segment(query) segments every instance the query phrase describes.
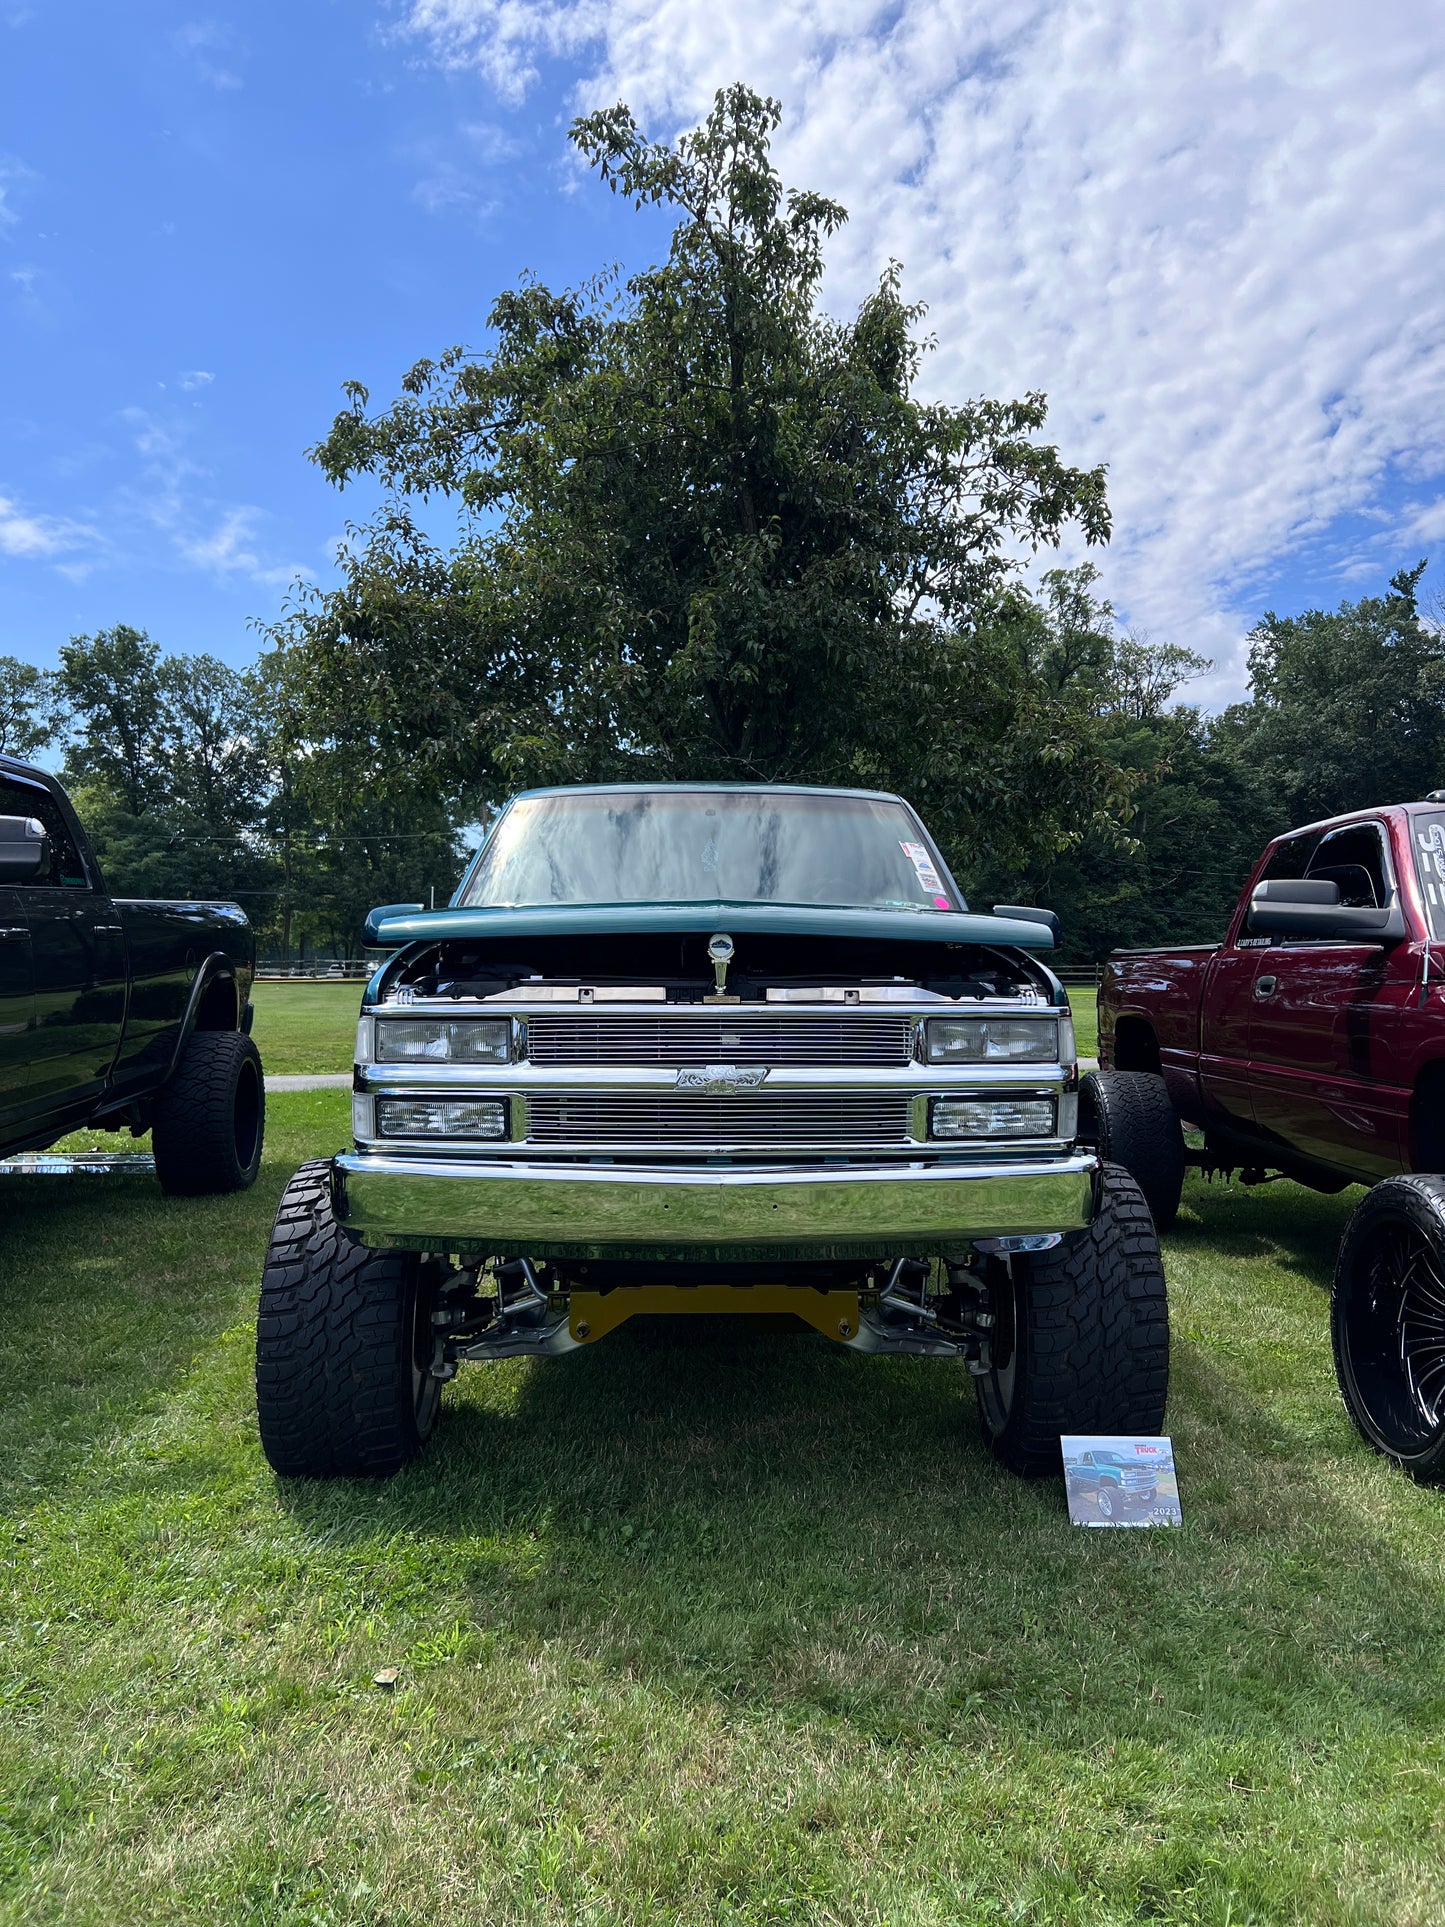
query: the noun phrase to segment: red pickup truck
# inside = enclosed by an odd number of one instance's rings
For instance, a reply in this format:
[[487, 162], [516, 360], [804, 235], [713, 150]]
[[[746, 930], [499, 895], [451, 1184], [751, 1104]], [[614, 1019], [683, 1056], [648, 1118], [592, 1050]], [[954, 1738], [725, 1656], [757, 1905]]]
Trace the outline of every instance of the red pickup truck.
[[[1445, 1149], [1445, 791], [1420, 802], [1366, 810], [1307, 826], [1271, 842], [1248, 881], [1220, 944], [1113, 953], [1098, 997], [1101, 1075], [1080, 1094], [1100, 1148], [1134, 1170], [1162, 1226], [1176, 1211], [1186, 1160], [1256, 1182], [1275, 1172], [1327, 1193], [1357, 1182], [1374, 1187], [1345, 1235], [1335, 1292], [1334, 1337], [1345, 1401], [1368, 1439], [1422, 1477], [1445, 1477], [1445, 1178]], [[1186, 1154], [1179, 1122], [1203, 1132], [1202, 1150]]]

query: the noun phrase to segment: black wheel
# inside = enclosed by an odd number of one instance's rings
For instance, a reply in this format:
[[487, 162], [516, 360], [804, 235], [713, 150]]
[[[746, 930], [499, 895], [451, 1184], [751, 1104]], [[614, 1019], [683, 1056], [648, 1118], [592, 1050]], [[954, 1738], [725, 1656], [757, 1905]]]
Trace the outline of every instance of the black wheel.
[[1107, 1484], [1101, 1483], [1096, 1493], [1096, 1504], [1101, 1517], [1111, 1521], [1116, 1515], [1116, 1511], [1123, 1509], [1118, 1496], [1113, 1493]]
[[1331, 1320], [1335, 1365], [1344, 1403], [1364, 1438], [1420, 1482], [1445, 1483], [1445, 1177], [1414, 1175], [1386, 1180], [1370, 1190], [1351, 1216], [1342, 1241], [1332, 1293]]
[[175, 1070], [156, 1098], [152, 1119], [152, 1146], [159, 1183], [168, 1196], [233, 1192], [250, 1187], [259, 1172], [264, 1136], [264, 1083], [260, 1056], [253, 1041], [241, 1032], [195, 1032], [185, 1046]]
[[1061, 1434], [1156, 1435], [1162, 1428], [1168, 1381], [1168, 1321], [1165, 1285], [1156, 1230], [1139, 1187], [1122, 1167], [1104, 1165], [1098, 1181], [1095, 1216], [1088, 1230], [1045, 1252], [992, 1259], [994, 1326], [991, 1371], [975, 1380], [982, 1432], [993, 1453], [1010, 1469], [1028, 1477], [1059, 1472]]
[[262, 1281], [257, 1336], [257, 1406], [263, 1450], [276, 1473], [299, 1477], [390, 1477], [417, 1455], [436, 1424], [442, 1384], [430, 1371], [433, 1347], [431, 1315], [436, 1295], [436, 1270], [416, 1254], [371, 1250], [354, 1243], [333, 1217], [328, 1162], [303, 1163], [284, 1191], [276, 1217]]
[[1177, 1217], [1186, 1169], [1182, 1128], [1162, 1078], [1149, 1072], [1092, 1072], [1083, 1079], [1080, 1091], [1080, 1136], [1096, 1145], [1101, 1159], [1123, 1166], [1135, 1179], [1160, 1230], [1168, 1229]]

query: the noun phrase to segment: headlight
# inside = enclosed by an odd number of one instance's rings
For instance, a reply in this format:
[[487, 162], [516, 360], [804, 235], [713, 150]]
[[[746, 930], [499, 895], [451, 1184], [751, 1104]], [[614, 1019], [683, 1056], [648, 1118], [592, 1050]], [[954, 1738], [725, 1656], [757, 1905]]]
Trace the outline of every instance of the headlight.
[[385, 1063], [506, 1063], [511, 1059], [512, 1027], [508, 1020], [377, 1019], [375, 1023], [375, 1061]]
[[1061, 1045], [1067, 1045], [1068, 1055], [1072, 1057], [1072, 1027], [1067, 1019], [1050, 1018], [983, 1017], [931, 1019], [926, 1028], [927, 1061], [934, 1063], [1031, 1062], [1060, 1062]]
[[1012, 1098], [1006, 1097], [972, 1098], [938, 1097], [932, 1101], [929, 1132], [934, 1139], [1049, 1137], [1054, 1134], [1055, 1106], [1053, 1098], [1037, 1097]]
[[503, 1101], [465, 1101], [380, 1098], [375, 1106], [379, 1135], [393, 1137], [452, 1137], [498, 1139], [507, 1136], [507, 1108]]

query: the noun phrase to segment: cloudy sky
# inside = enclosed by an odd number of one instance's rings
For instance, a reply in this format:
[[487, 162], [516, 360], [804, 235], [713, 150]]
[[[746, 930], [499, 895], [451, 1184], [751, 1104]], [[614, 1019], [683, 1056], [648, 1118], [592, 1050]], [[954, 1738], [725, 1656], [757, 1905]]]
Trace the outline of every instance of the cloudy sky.
[[246, 660], [298, 574], [325, 582], [337, 539], [368, 498], [334, 495], [305, 460], [352, 376], [387, 398], [409, 362], [459, 340], [480, 343], [489, 297], [527, 268], [558, 282], [656, 258], [665, 236], [579, 175], [563, 137], [571, 113], [621, 95], [661, 135], [697, 119], [717, 86], [739, 77], [783, 100], [782, 171], [847, 203], [853, 219], [832, 253], [826, 301], [846, 313], [894, 255], [939, 341], [925, 380], [941, 396], [1046, 390], [1053, 434], [1072, 461], [1109, 463], [1116, 535], [1101, 565], [1123, 619], [1215, 658], [1209, 701], [1240, 691], [1243, 634], [1262, 608], [1294, 609], [1372, 590], [1402, 563], [1445, 547], [1445, 11], [1403, 0], [1151, 0], [730, 0], [237, 0], [198, 11], [148, 0], [0, 0], [0, 650], [48, 663], [67, 634], [128, 620], [165, 645]]

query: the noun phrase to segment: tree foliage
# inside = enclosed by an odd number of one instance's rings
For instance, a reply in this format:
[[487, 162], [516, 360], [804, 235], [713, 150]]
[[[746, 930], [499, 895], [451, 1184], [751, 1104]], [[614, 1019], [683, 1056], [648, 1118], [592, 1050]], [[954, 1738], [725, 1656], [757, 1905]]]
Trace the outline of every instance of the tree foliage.
[[[648, 777], [879, 783], [913, 793], [955, 845], [1019, 853], [1049, 849], [1122, 809], [1131, 778], [1110, 763], [1088, 707], [1027, 675], [1025, 638], [1038, 616], [1019, 582], [1019, 559], [1074, 527], [1093, 543], [1109, 533], [1102, 471], [1072, 468], [1042, 438], [1044, 398], [945, 405], [915, 395], [925, 343], [894, 266], [849, 323], [818, 308], [825, 243], [846, 217], [836, 202], [782, 186], [769, 154], [779, 108], [740, 86], [721, 92], [705, 124], [670, 148], [646, 140], [623, 105], [576, 122], [571, 140], [612, 191], [676, 216], [666, 261], [620, 286], [607, 277], [561, 294], [530, 281], [495, 300], [485, 354], [456, 348], [410, 369], [397, 401], [376, 415], [359, 384], [313, 456], [338, 486], [370, 476], [384, 489], [381, 513], [355, 535], [337, 592], [303, 599], [280, 630], [290, 685], [335, 779], [491, 800], [520, 782]], [[436, 496], [460, 507], [465, 531], [449, 552], [424, 536], [415, 503]]]

